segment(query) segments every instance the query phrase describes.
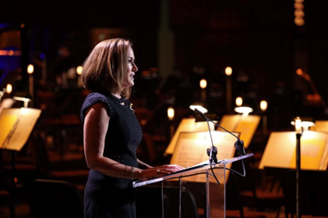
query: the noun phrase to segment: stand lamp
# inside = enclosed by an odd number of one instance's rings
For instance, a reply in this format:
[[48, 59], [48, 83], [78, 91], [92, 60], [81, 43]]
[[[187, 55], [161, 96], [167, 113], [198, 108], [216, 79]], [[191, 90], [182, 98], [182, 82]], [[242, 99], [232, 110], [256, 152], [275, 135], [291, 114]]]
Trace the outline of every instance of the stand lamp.
[[238, 97], [235, 99], [235, 103], [237, 107], [238, 107], [242, 106], [243, 102], [243, 101], [242, 97]]
[[231, 111], [231, 103], [232, 91], [231, 82], [232, 68], [229, 66], [228, 65], [225, 69], [226, 79], [226, 90], [227, 106], [227, 113], [230, 113]]
[[253, 109], [251, 107], [245, 106], [240, 106], [235, 108], [235, 112], [239, 113], [243, 116], [241, 117], [244, 117], [248, 116], [249, 113], [253, 112]]
[[13, 99], [18, 101], [22, 101], [24, 105], [24, 108], [27, 108], [28, 107], [28, 103], [32, 100], [31, 99], [23, 97], [20, 97], [14, 96]]
[[206, 93], [207, 81], [206, 79], [202, 79], [200, 80], [201, 96], [201, 100], [204, 105], [205, 105], [206, 101]]
[[267, 102], [268, 101], [262, 100], [260, 103], [260, 108], [262, 112], [262, 117], [263, 131], [263, 135], [266, 135], [267, 133], [267, 117], [265, 113], [266, 110], [268, 105]]
[[169, 107], [167, 110], [167, 115], [169, 119], [170, 123], [170, 138], [172, 138], [174, 134], [174, 128], [173, 121], [175, 113], [174, 109], [173, 107]]
[[299, 185], [301, 166], [301, 145], [302, 127], [302, 122], [300, 118], [301, 117], [296, 117], [294, 121], [295, 130], [296, 134], [296, 218], [300, 218], [300, 213], [299, 202], [300, 198], [299, 194], [300, 184]]

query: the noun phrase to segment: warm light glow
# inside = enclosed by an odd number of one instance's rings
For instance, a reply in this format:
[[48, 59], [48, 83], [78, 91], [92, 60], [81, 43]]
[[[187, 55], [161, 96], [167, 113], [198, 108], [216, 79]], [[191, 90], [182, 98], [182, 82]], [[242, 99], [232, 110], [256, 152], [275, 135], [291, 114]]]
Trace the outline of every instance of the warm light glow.
[[294, 19], [294, 23], [298, 26], [303, 26], [305, 24], [304, 17], [305, 15], [303, 9], [304, 9], [303, 0], [295, 0], [294, 7], [295, 9], [294, 14], [295, 18]]
[[304, 17], [304, 15], [305, 15], [303, 10], [295, 10], [294, 12], [294, 16], [297, 17], [302, 18], [300, 17]]
[[167, 109], [167, 115], [169, 119], [169, 120], [173, 120], [174, 118], [175, 113], [174, 108], [170, 107]]
[[301, 126], [302, 121], [301, 121], [300, 117], [296, 117], [295, 121], [294, 122], [295, 129], [296, 133], [301, 133], [302, 129], [302, 124]]
[[7, 84], [6, 89], [6, 93], [10, 94], [12, 91], [12, 85], [11, 84]]
[[302, 2], [295, 1], [294, 6], [295, 9], [298, 10], [303, 10], [304, 8], [304, 6]]
[[209, 112], [208, 111], [208, 110], [200, 105], [191, 105], [188, 107], [192, 110], [195, 110], [196, 107], [200, 112], [205, 113]]
[[29, 64], [27, 68], [28, 75], [29, 74], [33, 74], [34, 70], [34, 66], [31, 64]]
[[297, 75], [301, 76], [302, 74], [303, 76], [303, 70], [300, 68], [299, 67], [296, 71]]
[[244, 116], [248, 116], [249, 113], [253, 112], [253, 109], [251, 107], [243, 106], [239, 106], [241, 107], [236, 107], [235, 110], [235, 112], [240, 113]]
[[21, 55], [21, 51], [7, 50], [0, 50], [0, 56], [19, 56]]
[[267, 101], [263, 100], [260, 102], [260, 107], [263, 112], [266, 111], [268, 104], [267, 106]]
[[242, 97], [237, 97], [235, 101], [237, 107], [238, 105], [238, 107], [241, 106], [243, 104], [243, 100]]
[[304, 131], [310, 130], [308, 129], [313, 126], [314, 126], [314, 122], [308, 121], [302, 121], [301, 125], [302, 125]]
[[205, 79], [201, 79], [200, 82], [200, 86], [203, 90], [204, 89], [207, 87], [207, 81]]
[[76, 69], [76, 73], [79, 75], [83, 74], [82, 73], [83, 67], [82, 66], [78, 66]]
[[225, 68], [225, 73], [228, 77], [229, 76], [232, 74], [232, 68], [229, 66]]
[[24, 106], [25, 108], [29, 105], [28, 104], [31, 100], [31, 99], [23, 97], [19, 97], [15, 96], [12, 98], [15, 100], [24, 102]]
[[[303, 131], [308, 131], [310, 128], [311, 127], [315, 125], [315, 123], [311, 121], [302, 121], [298, 116], [295, 120], [295, 121], [291, 121], [291, 124], [294, 125], [295, 127], [295, 131], [297, 132], [297, 129], [300, 129], [299, 132], [300, 130], [299, 134], [302, 130], [303, 128]], [[295, 122], [296, 122], [296, 126], [295, 126]], [[300, 127], [299, 126], [300, 124]]]
[[305, 23], [304, 19], [302, 18], [297, 17], [294, 19], [294, 23], [298, 26], [303, 26]]

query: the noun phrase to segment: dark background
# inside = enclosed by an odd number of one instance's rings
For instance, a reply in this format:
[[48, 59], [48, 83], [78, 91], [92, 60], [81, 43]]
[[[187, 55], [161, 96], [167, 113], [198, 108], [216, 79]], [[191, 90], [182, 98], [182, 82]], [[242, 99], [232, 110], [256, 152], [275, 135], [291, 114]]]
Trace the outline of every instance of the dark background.
[[[327, 49], [326, 24], [328, 20], [326, 13], [328, 2], [323, 0], [304, 1], [305, 25], [300, 27], [294, 24], [294, 0], [236, 0], [226, 1], [210, 0], [206, 1], [194, 0], [169, 0], [169, 27], [174, 35], [174, 69], [170, 72], [163, 72], [159, 69], [158, 56], [158, 34], [160, 26], [161, 1], [144, 0], [138, 1], [72, 2], [59, 1], [46, 3], [41, 1], [5, 1], [1, 3], [0, 23], [18, 27], [24, 22], [23, 48], [28, 52], [24, 60], [26, 64], [41, 53], [47, 58], [48, 80], [52, 80], [59, 61], [58, 52], [62, 45], [70, 50], [71, 60], [76, 65], [80, 65], [99, 39], [95, 38], [97, 31], [110, 30], [106, 37], [122, 36], [133, 40], [140, 76], [143, 71], [148, 71], [152, 68], [156, 68], [162, 80], [177, 70], [184, 75], [192, 73], [194, 67], [201, 67], [204, 71], [203, 77], [209, 79], [208, 90], [215, 89], [220, 91], [222, 99], [211, 103], [225, 108], [224, 93], [226, 89], [224, 69], [227, 65], [233, 67], [232, 82], [233, 99], [238, 96], [243, 96], [247, 104], [254, 104], [246, 101], [250, 97], [256, 104], [262, 99], [268, 100], [269, 108], [279, 107], [279, 113], [289, 113], [291, 117], [298, 114], [320, 118], [327, 116], [321, 110], [318, 114], [311, 105], [307, 108], [306, 95], [314, 92], [308, 82], [296, 75], [296, 69], [301, 67], [310, 75], [319, 93], [327, 102], [327, 66], [325, 60]], [[144, 92], [150, 90], [137, 83], [135, 87], [137, 91], [136, 97], [145, 96]], [[215, 112], [224, 113], [225, 111], [215, 108]], [[247, 82], [241, 79], [247, 77]]]

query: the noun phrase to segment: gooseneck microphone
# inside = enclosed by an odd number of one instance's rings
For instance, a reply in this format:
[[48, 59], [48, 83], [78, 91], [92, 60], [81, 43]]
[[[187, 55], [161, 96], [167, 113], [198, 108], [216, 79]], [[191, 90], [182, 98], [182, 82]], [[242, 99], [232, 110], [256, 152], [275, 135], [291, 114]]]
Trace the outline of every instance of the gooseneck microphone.
[[218, 127], [222, 129], [230, 134], [236, 138], [237, 140], [234, 144], [234, 145], [236, 149], [240, 155], [246, 155], [246, 152], [244, 148], [244, 141], [242, 140], [234, 134], [228, 130], [224, 128], [208, 118], [208, 117], [204, 116], [206, 115], [200, 111], [196, 108], [193, 110], [207, 121], [210, 122], [211, 122], [216, 126], [214, 127]]
[[210, 128], [209, 123], [210, 120], [201, 112], [196, 108], [195, 107], [194, 111], [204, 118], [207, 122], [209, 133], [211, 141], [212, 144], [210, 148], [207, 149], [207, 154], [209, 157], [209, 163], [212, 164], [212, 162], [217, 163], [217, 149], [214, 145], [212, 137]]

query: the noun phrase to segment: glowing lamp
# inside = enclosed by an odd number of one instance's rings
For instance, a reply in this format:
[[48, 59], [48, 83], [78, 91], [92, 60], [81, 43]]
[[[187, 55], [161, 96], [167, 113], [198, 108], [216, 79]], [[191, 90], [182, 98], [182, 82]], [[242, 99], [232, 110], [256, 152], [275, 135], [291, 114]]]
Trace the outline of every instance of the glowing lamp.
[[170, 106], [167, 110], [167, 115], [170, 121], [172, 121], [174, 118], [175, 112], [173, 108], [171, 107]]
[[267, 101], [263, 100], [260, 102], [260, 107], [263, 112], [266, 111], [267, 107], [268, 106]]
[[228, 65], [225, 69], [225, 73], [228, 77], [229, 76], [232, 74], [232, 68], [229, 66]]
[[248, 116], [249, 113], [253, 112], [253, 109], [251, 107], [243, 106], [239, 106], [241, 107], [236, 107], [235, 110], [235, 112], [242, 114], [244, 116]]
[[238, 107], [241, 106], [243, 104], [243, 100], [242, 97], [237, 97], [235, 101], [237, 107], [238, 105]]
[[205, 113], [209, 112], [208, 111], [207, 109], [200, 105], [191, 105], [188, 107], [192, 110], [195, 110], [197, 108], [200, 112]]
[[6, 93], [10, 94], [12, 91], [12, 85], [11, 84], [7, 84], [6, 87]]
[[34, 66], [31, 64], [29, 64], [27, 68], [27, 73], [29, 74], [33, 74], [34, 70]]

